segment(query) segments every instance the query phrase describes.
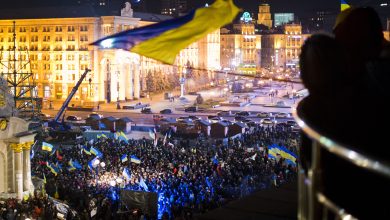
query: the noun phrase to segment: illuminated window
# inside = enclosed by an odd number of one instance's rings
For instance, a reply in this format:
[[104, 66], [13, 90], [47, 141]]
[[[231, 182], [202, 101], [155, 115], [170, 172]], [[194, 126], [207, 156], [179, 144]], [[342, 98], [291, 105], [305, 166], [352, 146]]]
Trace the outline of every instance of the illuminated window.
[[80, 26], [80, 31], [88, 31], [88, 26], [86, 25], [82, 25], [84, 26]]
[[69, 51], [74, 51], [75, 49], [75, 45], [68, 45], [66, 50]]
[[68, 26], [68, 32], [74, 32], [75, 31], [75, 27], [73, 26]]
[[51, 36], [47, 35], [43, 37], [43, 42], [49, 42], [50, 41], [50, 37]]
[[31, 30], [31, 32], [38, 32], [38, 27], [32, 27]]
[[55, 31], [58, 32], [62, 32], [62, 26], [56, 26]]
[[61, 42], [62, 40], [62, 36], [56, 36], [55, 41], [57, 42]]
[[44, 96], [45, 98], [49, 98], [51, 94], [50, 89], [51, 91], [50, 86], [44, 86]]
[[81, 34], [80, 39], [81, 42], [88, 41], [88, 36], [86, 35], [82, 35]]
[[68, 41], [75, 41], [75, 36], [73, 35], [68, 35]]

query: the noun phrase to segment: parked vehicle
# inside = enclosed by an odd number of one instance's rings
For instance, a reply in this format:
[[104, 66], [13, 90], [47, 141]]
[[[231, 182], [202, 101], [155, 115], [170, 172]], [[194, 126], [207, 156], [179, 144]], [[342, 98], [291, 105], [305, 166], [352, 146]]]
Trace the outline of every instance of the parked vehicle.
[[277, 121], [275, 120], [273, 120], [269, 118], [265, 118], [261, 120], [260, 123], [260, 124], [265, 125], [272, 125], [277, 123]]
[[272, 115], [270, 113], [266, 112], [261, 112], [257, 114], [257, 117], [263, 118], [267, 117], [271, 117]]
[[286, 118], [290, 116], [288, 113], [284, 113], [281, 112], [277, 113], [275, 115], [276, 118]]
[[152, 113], [151, 108], [142, 108], [141, 111], [141, 113], [145, 114], [149, 114]]
[[103, 115], [96, 112], [93, 112], [89, 114], [88, 117], [96, 117], [100, 119], [103, 118]]
[[198, 110], [197, 106], [192, 106], [185, 108], [185, 112], [197, 112]]
[[72, 115], [70, 115], [66, 117], [65, 120], [68, 121], [73, 121], [71, 122], [77, 121], [81, 121], [81, 117]]
[[231, 116], [231, 111], [221, 111], [217, 113], [217, 116]]
[[238, 112], [234, 115], [239, 116], [248, 116], [251, 114], [249, 112], [245, 111], [240, 111], [242, 112]]
[[172, 112], [172, 110], [170, 109], [164, 109], [159, 112], [162, 114], [171, 114]]

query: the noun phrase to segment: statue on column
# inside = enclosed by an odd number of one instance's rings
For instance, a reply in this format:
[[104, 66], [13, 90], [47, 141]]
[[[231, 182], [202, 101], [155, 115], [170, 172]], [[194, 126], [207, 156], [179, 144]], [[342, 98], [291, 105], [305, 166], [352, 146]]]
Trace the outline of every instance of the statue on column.
[[125, 7], [121, 9], [121, 16], [129, 17], [133, 17], [133, 9], [131, 8], [131, 4], [129, 2], [125, 2]]

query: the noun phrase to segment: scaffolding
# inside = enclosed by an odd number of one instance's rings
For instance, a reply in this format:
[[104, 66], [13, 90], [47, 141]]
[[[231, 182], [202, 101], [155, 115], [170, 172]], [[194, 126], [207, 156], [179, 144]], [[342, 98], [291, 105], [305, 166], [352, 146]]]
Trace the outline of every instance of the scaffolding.
[[17, 116], [22, 118], [29, 119], [36, 118], [40, 112], [42, 103], [42, 99], [38, 98], [37, 89], [34, 79], [34, 75], [31, 69], [30, 54], [27, 46], [17, 46], [16, 37], [16, 23], [14, 20], [13, 25], [13, 46], [9, 45], [8, 49], [1, 48], [0, 59], [1, 76], [7, 81], [9, 90], [14, 99], [13, 116]]

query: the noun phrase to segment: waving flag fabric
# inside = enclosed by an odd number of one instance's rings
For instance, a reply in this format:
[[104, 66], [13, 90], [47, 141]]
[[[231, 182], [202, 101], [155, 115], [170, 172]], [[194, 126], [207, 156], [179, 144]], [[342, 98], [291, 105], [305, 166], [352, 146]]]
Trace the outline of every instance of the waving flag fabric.
[[57, 168], [52, 164], [49, 162], [47, 162], [46, 165], [55, 176], [57, 176], [58, 172]]
[[103, 153], [101, 152], [97, 149], [93, 147], [91, 147], [90, 150], [91, 153], [98, 157], [102, 158], [103, 157]]
[[193, 11], [185, 16], [165, 21], [151, 25], [122, 32], [106, 37], [91, 44], [104, 48], [113, 48], [129, 50], [144, 56], [155, 59], [168, 64], [173, 64], [178, 53], [187, 46], [208, 34], [227, 24], [231, 23], [240, 10], [234, 5], [233, 0], [216, 0], [212, 5]]
[[351, 7], [350, 6], [350, 5], [346, 3], [346, 1], [345, 0], [341, 0], [341, 11], [343, 11]]
[[277, 158], [275, 157], [279, 154], [281, 157], [285, 158], [287, 163], [295, 166], [296, 165], [296, 161], [297, 155], [294, 153], [290, 151], [285, 147], [283, 146], [282, 146], [273, 145], [269, 146], [269, 156], [273, 158]]
[[46, 142], [42, 142], [42, 150], [44, 150], [50, 152], [53, 150], [53, 145], [50, 144]]
[[89, 151], [88, 149], [86, 146], [82, 146], [82, 149], [85, 154], [90, 155], [91, 155], [90, 149]]
[[128, 159], [127, 154], [125, 154], [121, 156], [121, 162], [123, 163], [127, 161]]
[[131, 179], [131, 175], [128, 169], [129, 168], [124, 168], [123, 173], [122, 171], [122, 175], [128, 180]]
[[132, 162], [138, 164], [142, 163], [141, 162], [141, 160], [135, 156], [133, 154], [130, 159], [131, 161]]

